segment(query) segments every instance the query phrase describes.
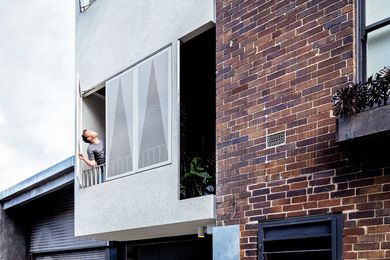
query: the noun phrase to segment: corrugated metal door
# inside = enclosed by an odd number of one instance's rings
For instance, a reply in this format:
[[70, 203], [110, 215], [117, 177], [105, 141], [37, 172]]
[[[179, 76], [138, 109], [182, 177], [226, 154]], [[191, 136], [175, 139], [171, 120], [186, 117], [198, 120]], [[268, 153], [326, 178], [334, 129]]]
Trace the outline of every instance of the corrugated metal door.
[[[30, 253], [35, 254], [40, 254], [54, 252], [60, 252], [69, 250], [92, 249], [98, 247], [104, 247], [108, 245], [106, 241], [93, 240], [84, 238], [78, 238], [74, 237], [74, 212], [73, 189], [69, 188], [46, 199], [36, 209], [41, 211], [35, 219], [31, 226], [30, 245]], [[78, 259], [99, 259], [101, 258], [76, 258]], [[67, 258], [52, 258], [55, 259], [69, 259]], [[92, 252], [85, 252], [86, 256]], [[98, 250], [95, 253], [99, 252], [103, 250]], [[77, 259], [75, 258], [68, 258], [71, 259]]]
[[35, 260], [87, 260], [104, 260], [109, 259], [109, 250], [107, 249], [99, 249], [101, 250], [96, 250], [77, 252], [64, 253], [52, 254], [44, 255], [35, 257]]

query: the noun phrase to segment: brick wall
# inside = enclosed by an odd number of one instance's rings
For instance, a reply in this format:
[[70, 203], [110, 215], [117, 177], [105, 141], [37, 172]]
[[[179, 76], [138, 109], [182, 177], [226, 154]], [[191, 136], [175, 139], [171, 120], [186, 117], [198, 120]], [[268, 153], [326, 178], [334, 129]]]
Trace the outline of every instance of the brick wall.
[[[354, 3], [350, 0], [267, 0], [248, 1], [242, 0], [217, 0], [217, 203], [218, 225], [241, 224], [241, 259], [257, 259], [257, 222], [267, 219], [281, 219], [291, 217], [342, 212], [344, 217], [344, 259], [379, 259], [390, 258], [390, 154], [383, 149], [382, 141], [373, 142], [371, 146], [357, 144], [342, 146], [335, 143], [336, 119], [332, 114], [331, 96], [337, 88], [353, 81], [355, 76], [354, 60]], [[265, 135], [286, 130], [286, 144], [275, 148], [267, 148]]]

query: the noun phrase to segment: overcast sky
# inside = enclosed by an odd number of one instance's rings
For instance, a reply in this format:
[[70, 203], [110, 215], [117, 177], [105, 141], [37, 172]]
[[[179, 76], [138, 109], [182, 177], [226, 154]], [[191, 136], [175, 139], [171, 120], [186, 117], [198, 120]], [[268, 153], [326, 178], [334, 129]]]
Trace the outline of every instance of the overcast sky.
[[0, 80], [0, 191], [13, 185], [71, 156], [74, 149], [74, 26], [74, 0], [26, 0], [22, 1], [6, 0], [0, 0]]

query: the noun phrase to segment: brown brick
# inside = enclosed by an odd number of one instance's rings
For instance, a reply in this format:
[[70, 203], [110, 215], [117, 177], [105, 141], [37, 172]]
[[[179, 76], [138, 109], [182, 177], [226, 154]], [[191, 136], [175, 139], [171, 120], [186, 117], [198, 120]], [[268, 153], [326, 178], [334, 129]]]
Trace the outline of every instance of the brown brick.
[[364, 233], [364, 229], [362, 228], [352, 228], [348, 229], [344, 229], [344, 234], [347, 235], [363, 235]]
[[[356, 149], [336, 143], [336, 119], [333, 115], [331, 97], [337, 88], [348, 85], [355, 78], [356, 64], [353, 43], [355, 38], [353, 26], [356, 15], [354, 5], [351, 1], [335, 0], [303, 1], [217, 1], [217, 76], [217, 212], [217, 225], [225, 225], [255, 221], [340, 212], [344, 214], [344, 259], [377, 259], [390, 258], [390, 252], [388, 248], [390, 219], [389, 215], [390, 201], [390, 168], [387, 157], [377, 149]], [[257, 260], [256, 235], [252, 229], [241, 234], [241, 259]], [[286, 145], [275, 148], [265, 148], [265, 135], [286, 130]], [[232, 203], [234, 197], [239, 198], [236, 214], [233, 218]]]
[[382, 218], [368, 218], [370, 219], [366, 219], [358, 220], [358, 226], [368, 226], [379, 225], [383, 225], [384, 223], [384, 219]]
[[358, 252], [358, 257], [361, 258], [378, 259], [384, 259], [384, 251], [380, 251], [376, 250], [377, 251], [366, 251]]
[[381, 245], [381, 249], [390, 249], [390, 242], [382, 242]]
[[322, 194], [310, 195], [309, 197], [309, 201], [314, 201], [327, 200], [329, 199], [329, 195], [328, 193], [324, 193]]
[[366, 243], [362, 244], [355, 244], [353, 248], [354, 248], [355, 251], [370, 250], [376, 250], [380, 248], [380, 244], [378, 243]]
[[387, 225], [383, 226], [378, 226], [372, 227], [368, 227], [368, 233], [385, 233], [390, 232], [390, 225]]
[[335, 199], [333, 200], [329, 200], [319, 201], [318, 203], [318, 207], [330, 207], [339, 206], [341, 202], [340, 199]]

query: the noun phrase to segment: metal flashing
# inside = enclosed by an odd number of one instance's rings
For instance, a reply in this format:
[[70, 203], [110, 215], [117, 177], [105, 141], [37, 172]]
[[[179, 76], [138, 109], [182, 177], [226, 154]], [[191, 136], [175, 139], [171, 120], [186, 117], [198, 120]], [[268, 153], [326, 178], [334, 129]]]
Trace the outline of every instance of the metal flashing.
[[66, 184], [74, 180], [74, 155], [36, 174], [5, 190], [0, 192], [0, 202], [7, 203], [7, 201], [13, 200], [14, 202], [21, 201], [25, 201], [34, 197], [39, 194], [41, 195]]

